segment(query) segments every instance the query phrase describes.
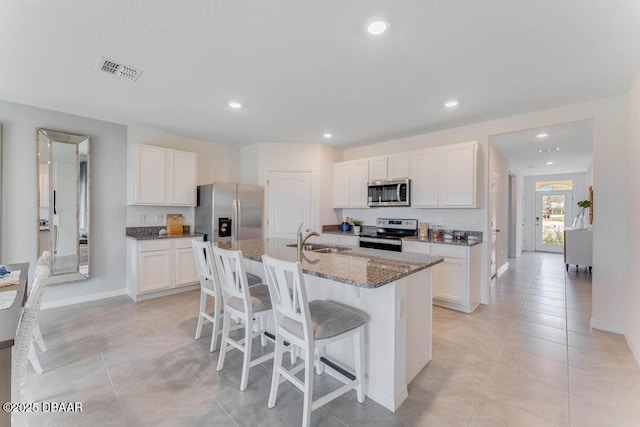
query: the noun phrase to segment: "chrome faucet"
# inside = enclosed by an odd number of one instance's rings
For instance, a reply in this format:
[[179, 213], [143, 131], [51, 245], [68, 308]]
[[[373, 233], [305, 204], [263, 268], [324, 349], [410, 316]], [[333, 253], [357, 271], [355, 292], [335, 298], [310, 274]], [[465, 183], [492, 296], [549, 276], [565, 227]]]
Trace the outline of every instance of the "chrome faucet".
[[[313, 231], [312, 231], [305, 236], [303, 237], [302, 231], [303, 223], [301, 223], [297, 231], [297, 248], [299, 251], [302, 250], [306, 242], [310, 237], [315, 236], [320, 236], [319, 232]], [[305, 231], [309, 232], [309, 228]]]

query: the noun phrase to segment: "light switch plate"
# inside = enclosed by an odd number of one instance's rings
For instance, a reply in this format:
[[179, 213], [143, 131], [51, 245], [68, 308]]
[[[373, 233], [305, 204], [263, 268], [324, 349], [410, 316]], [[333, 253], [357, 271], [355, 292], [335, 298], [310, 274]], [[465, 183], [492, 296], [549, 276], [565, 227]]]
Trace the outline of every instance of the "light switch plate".
[[146, 220], [146, 215], [142, 214], [139, 214], [138, 217], [138, 222], [140, 223], [144, 223]]

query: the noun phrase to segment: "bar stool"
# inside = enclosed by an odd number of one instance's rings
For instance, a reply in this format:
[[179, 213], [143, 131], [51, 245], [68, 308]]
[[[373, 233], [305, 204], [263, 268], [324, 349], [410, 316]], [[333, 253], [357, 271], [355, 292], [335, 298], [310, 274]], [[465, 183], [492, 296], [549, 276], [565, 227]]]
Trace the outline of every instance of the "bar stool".
[[[308, 301], [305, 285], [300, 262], [288, 262], [264, 255], [262, 257], [267, 285], [270, 293], [275, 316], [276, 334], [274, 365], [268, 407], [275, 407], [279, 383], [287, 379], [304, 393], [303, 419], [302, 426], [310, 426], [311, 412], [352, 389], [356, 389], [357, 402], [364, 403], [364, 327], [367, 319], [339, 304], [320, 300]], [[314, 401], [312, 400], [314, 361], [317, 357], [317, 368], [319, 375], [323, 372], [325, 366], [333, 370], [332, 364], [326, 364], [319, 356], [324, 354], [324, 349], [327, 344], [353, 337], [355, 360], [355, 378], [339, 378], [346, 384]], [[304, 350], [305, 361], [289, 370], [282, 366], [283, 354], [285, 350], [285, 340], [293, 344], [290, 348], [296, 347]], [[305, 368], [305, 379], [304, 383], [294, 375]], [[335, 371], [343, 376], [343, 372]]]
[[[244, 391], [247, 386], [250, 367], [257, 365], [273, 357], [273, 352], [251, 360], [252, 340], [260, 335], [262, 347], [266, 346], [266, 337], [264, 333], [264, 323], [265, 319], [273, 316], [268, 289], [266, 285], [257, 285], [249, 287], [241, 251], [224, 250], [216, 246], [212, 250], [220, 281], [224, 304], [223, 326], [221, 347], [217, 367], [218, 372], [223, 369], [226, 354], [230, 349], [228, 345], [239, 350], [244, 353], [240, 390]], [[244, 324], [245, 333], [243, 339], [237, 341], [229, 337], [231, 318]], [[257, 332], [253, 331], [255, 325]]]
[[[192, 239], [192, 247], [200, 281], [201, 286], [200, 303], [195, 339], [201, 338], [203, 324], [205, 320], [212, 323], [212, 335], [210, 348], [210, 352], [214, 351], [217, 345], [217, 338], [219, 333], [222, 310], [222, 294], [220, 289], [219, 278], [213, 260], [212, 247], [210, 242], [200, 242]], [[207, 301], [208, 297], [214, 297], [214, 309], [211, 315], [206, 310]]]

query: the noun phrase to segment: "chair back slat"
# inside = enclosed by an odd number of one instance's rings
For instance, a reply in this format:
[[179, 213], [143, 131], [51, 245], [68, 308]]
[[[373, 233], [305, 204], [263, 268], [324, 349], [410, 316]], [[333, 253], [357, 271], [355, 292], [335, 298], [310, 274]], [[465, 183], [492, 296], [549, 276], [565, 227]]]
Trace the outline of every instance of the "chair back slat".
[[192, 247], [200, 281], [202, 287], [211, 291], [217, 296], [220, 292], [219, 276], [214, 262], [211, 242], [200, 242], [192, 239]]
[[305, 340], [313, 339], [312, 324], [309, 311], [308, 300], [301, 266], [300, 262], [290, 262], [271, 257], [264, 254], [262, 258], [265, 271], [266, 280], [269, 290], [276, 319], [276, 325], [280, 327], [284, 317], [300, 324], [302, 328]]
[[224, 300], [227, 301], [233, 298], [238, 298], [244, 301], [245, 313], [252, 313], [252, 305], [250, 299], [250, 294], [248, 288], [248, 282], [244, 265], [242, 251], [236, 251], [223, 249], [216, 246], [213, 249], [213, 255], [218, 273]]

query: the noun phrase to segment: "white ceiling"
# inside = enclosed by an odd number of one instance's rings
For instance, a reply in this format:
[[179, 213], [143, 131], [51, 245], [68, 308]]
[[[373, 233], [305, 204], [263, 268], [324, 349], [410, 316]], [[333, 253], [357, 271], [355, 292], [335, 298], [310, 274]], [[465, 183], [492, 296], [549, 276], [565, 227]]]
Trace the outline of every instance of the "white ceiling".
[[[335, 134], [331, 144], [342, 146], [363, 144], [624, 93], [640, 66], [640, 2], [633, 0], [445, 0], [331, 0], [311, 1], [289, 0], [137, 0], [86, 1], [4, 0], [0, 2], [0, 99], [121, 123], [155, 127], [168, 132], [226, 144], [243, 145], [259, 142], [322, 142], [325, 130]], [[101, 55], [145, 71], [136, 83], [121, 79], [94, 69]], [[389, 18], [392, 27], [384, 37], [371, 38], [364, 32], [364, 22], [374, 14]], [[444, 100], [458, 98], [461, 106], [450, 112], [442, 107]], [[238, 112], [226, 106], [229, 99], [238, 99], [246, 106]]]
[[[538, 175], [577, 172], [585, 172], [593, 158], [593, 140], [592, 121], [587, 120], [504, 134], [491, 136], [489, 142], [517, 169], [524, 175]], [[547, 137], [538, 139], [537, 134], [548, 133]], [[551, 165], [546, 165], [550, 161], [555, 162]]]

